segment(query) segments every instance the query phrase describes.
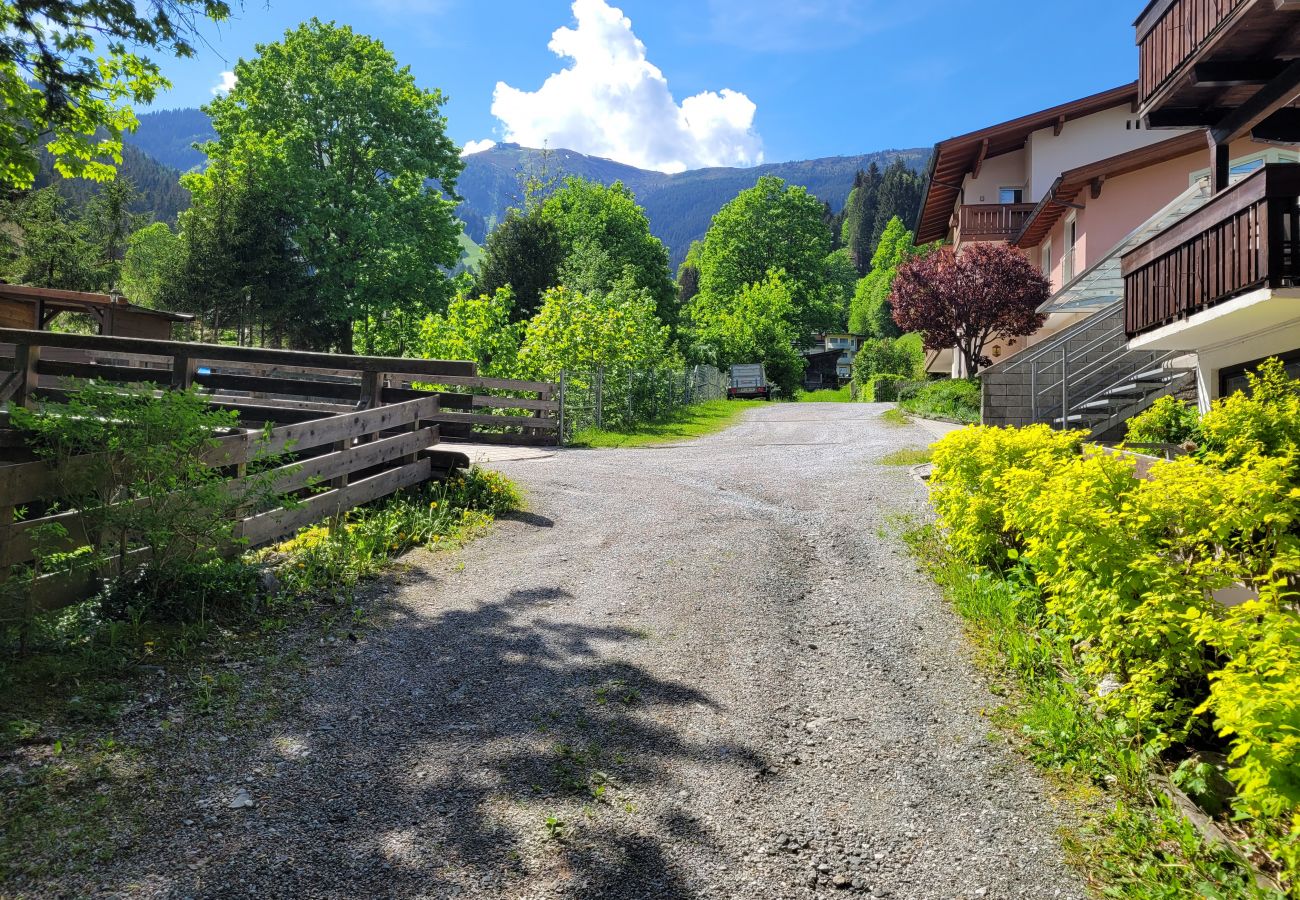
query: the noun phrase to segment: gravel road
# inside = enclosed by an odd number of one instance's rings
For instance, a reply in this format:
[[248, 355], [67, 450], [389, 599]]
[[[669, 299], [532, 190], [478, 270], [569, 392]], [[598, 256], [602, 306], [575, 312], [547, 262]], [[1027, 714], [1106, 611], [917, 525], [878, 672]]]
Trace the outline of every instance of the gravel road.
[[1050, 793], [1026, 763], [990, 736], [980, 709], [996, 705], [976, 674], [956, 618], [889, 529], [898, 517], [925, 515], [924, 489], [902, 468], [878, 464], [887, 452], [932, 441], [919, 427], [887, 424], [878, 405], [784, 404], [749, 411], [740, 425], [696, 442], [652, 449], [566, 452], [500, 464], [529, 494], [529, 510], [456, 554], [411, 553], [409, 570], [378, 591], [377, 610], [357, 641], [315, 646], [285, 709], [272, 720], [203, 742], [154, 777], [151, 838], [126, 848], [94, 875], [94, 893], [138, 897], [810, 898], [815, 897], [939, 898], [1082, 897], [1086, 892], [1063, 860]]

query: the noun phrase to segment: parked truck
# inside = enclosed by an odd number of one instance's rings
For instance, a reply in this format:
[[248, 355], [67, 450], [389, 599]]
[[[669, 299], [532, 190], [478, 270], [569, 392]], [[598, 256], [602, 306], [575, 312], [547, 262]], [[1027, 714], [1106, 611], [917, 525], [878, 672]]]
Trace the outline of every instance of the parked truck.
[[732, 365], [730, 372], [730, 383], [727, 394], [728, 399], [762, 399], [768, 401], [772, 400], [772, 389], [766, 377], [764, 365], [760, 364], [748, 364]]

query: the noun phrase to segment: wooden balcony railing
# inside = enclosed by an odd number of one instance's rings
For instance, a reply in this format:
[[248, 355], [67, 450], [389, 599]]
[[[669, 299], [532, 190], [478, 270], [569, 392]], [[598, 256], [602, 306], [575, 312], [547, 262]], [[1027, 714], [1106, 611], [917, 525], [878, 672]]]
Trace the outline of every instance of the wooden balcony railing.
[[1300, 164], [1270, 164], [1222, 193], [1185, 219], [1123, 256], [1125, 327], [1130, 337], [1188, 317], [1231, 298], [1262, 287], [1280, 288], [1300, 280]]
[[1240, 7], [1251, 0], [1162, 0], [1153, 4], [1137, 25], [1139, 53], [1139, 97], [1142, 104], [1162, 87], [1177, 70], [1203, 46], [1216, 29]]
[[959, 224], [957, 242], [970, 241], [1005, 241], [1017, 234], [1035, 208], [1034, 204], [1020, 203], [1022, 204], [990, 204], [964, 205], [960, 207]]

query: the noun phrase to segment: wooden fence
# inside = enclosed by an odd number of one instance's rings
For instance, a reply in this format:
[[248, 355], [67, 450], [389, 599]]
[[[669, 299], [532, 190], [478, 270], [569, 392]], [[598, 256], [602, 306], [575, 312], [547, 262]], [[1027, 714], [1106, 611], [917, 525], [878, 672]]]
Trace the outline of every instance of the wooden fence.
[[[297, 497], [295, 503], [251, 514], [237, 521], [231, 553], [279, 540], [304, 526], [451, 471], [468, 460], [454, 449], [458, 442], [551, 444], [559, 438], [559, 402], [550, 383], [480, 378], [473, 363], [310, 353], [165, 341], [0, 329], [0, 401], [34, 407], [42, 398], [63, 399], [76, 389], [75, 378], [150, 385], [162, 390], [200, 385], [211, 404], [240, 412], [240, 431], [220, 438], [202, 461], [221, 470], [233, 493], [245, 484], [247, 464], [281, 454], [271, 472], [260, 474], [274, 494]], [[33, 562], [38, 537], [57, 524], [67, 533], [57, 549], [83, 546], [94, 541], [80, 512], [45, 513], [74, 479], [37, 458], [0, 421], [0, 581], [12, 568]], [[37, 578], [26, 592], [28, 611], [56, 609], [89, 595], [104, 573], [98, 568]], [[148, 550], [133, 551], [130, 563], [144, 560]], [[89, 466], [94, 460], [73, 459], [68, 467]], [[28, 511], [20, 522], [14, 512], [21, 507]], [[113, 572], [121, 561], [113, 559], [105, 567]]]
[[65, 393], [67, 378], [153, 384], [161, 388], [185, 388], [197, 384], [209, 392], [211, 403], [238, 410], [244, 423], [288, 424], [338, 413], [428, 397], [434, 385], [441, 407], [434, 421], [442, 426], [443, 440], [551, 446], [559, 441], [559, 405], [556, 387], [552, 383], [480, 377], [473, 362], [359, 356], [114, 337], [87, 336], [0, 328], [0, 400], [25, 404], [38, 393], [57, 399]]

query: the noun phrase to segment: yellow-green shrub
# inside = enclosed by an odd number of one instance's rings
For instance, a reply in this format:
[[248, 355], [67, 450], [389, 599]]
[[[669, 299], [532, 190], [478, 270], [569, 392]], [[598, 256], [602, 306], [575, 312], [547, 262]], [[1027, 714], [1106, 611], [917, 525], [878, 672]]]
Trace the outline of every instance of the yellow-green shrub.
[[1229, 774], [1238, 792], [1238, 808], [1256, 819], [1263, 831], [1270, 851], [1290, 873], [1300, 873], [1300, 620], [1287, 606], [1294, 605], [1295, 594], [1289, 580], [1300, 570], [1300, 556], [1293, 550], [1281, 555], [1260, 587], [1260, 597], [1218, 615], [1208, 614], [1193, 618], [1189, 627], [1228, 662], [1211, 676], [1210, 694], [1199, 711], [1213, 713], [1216, 731], [1231, 742]]
[[1155, 401], [1149, 408], [1130, 419], [1126, 429], [1126, 443], [1156, 443], [1179, 444], [1199, 438], [1199, 415], [1194, 405], [1170, 396], [1165, 396]]
[[1200, 430], [1203, 442], [1203, 454], [1206, 461], [1223, 468], [1240, 465], [1252, 454], [1286, 458], [1295, 461], [1300, 454], [1300, 382], [1291, 381], [1279, 359], [1271, 359], [1260, 365], [1258, 373], [1249, 373], [1250, 395], [1238, 393], [1217, 401], [1201, 419]]
[[1050, 470], [1078, 454], [1085, 433], [1055, 431], [1044, 424], [1019, 429], [988, 426], [972, 426], [950, 433], [934, 446], [931, 498], [952, 548], [966, 560], [978, 565], [1000, 567], [1020, 544], [1019, 538], [1004, 525], [1005, 496], [1000, 481], [1008, 472], [1019, 471], [1030, 473]]
[[1086, 669], [1095, 680], [1112, 673], [1123, 685], [1105, 698], [1105, 705], [1129, 718], [1152, 742], [1165, 743], [1182, 740], [1202, 723], [1196, 712], [1206, 697], [1207, 680], [1220, 664], [1217, 653], [1191, 625], [1200, 618], [1220, 613], [1212, 594], [1237, 582], [1253, 583], [1267, 571], [1296, 514], [1283, 463], [1255, 458], [1250, 465], [1224, 473], [1187, 458], [1155, 466], [1148, 481], [1134, 478], [1132, 459], [1100, 452], [1036, 476], [1040, 484], [1021, 498], [1011, 496], [1004, 518], [1007, 529], [1020, 535], [1025, 547], [1023, 557], [1046, 594], [1048, 611], [1078, 646]]

